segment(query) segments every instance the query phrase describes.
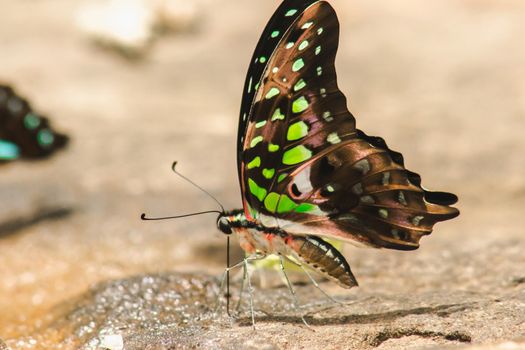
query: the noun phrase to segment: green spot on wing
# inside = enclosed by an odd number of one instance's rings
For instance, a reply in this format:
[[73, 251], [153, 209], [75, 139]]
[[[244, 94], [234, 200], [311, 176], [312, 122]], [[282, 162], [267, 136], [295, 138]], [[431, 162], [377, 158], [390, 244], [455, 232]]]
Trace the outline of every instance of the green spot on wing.
[[268, 179], [272, 179], [275, 173], [275, 169], [263, 169], [262, 173], [264, 177]]
[[260, 128], [264, 127], [267, 123], [267, 121], [265, 120], [263, 121], [261, 121], [255, 124], [255, 128]]
[[271, 119], [271, 121], [282, 120], [286, 119], [285, 118], [285, 115], [281, 113], [281, 111], [279, 107], [278, 109], [276, 109]]
[[323, 113], [323, 118], [328, 122], [330, 122], [334, 120], [332, 116], [330, 111], [327, 111]]
[[266, 57], [262, 56], [261, 58], [260, 56], [259, 62], [261, 63], [265, 63], [267, 59]]
[[32, 130], [36, 129], [41, 123], [41, 119], [37, 116], [34, 114], [30, 112], [24, 118], [24, 125], [27, 129]]
[[274, 31], [271, 33], [271, 37], [274, 38], [278, 37], [280, 33], [279, 31]]
[[37, 135], [37, 140], [39, 145], [45, 148], [51, 146], [53, 143], [55, 138], [53, 134], [50, 130], [46, 129], [42, 129], [44, 130], [39, 131]]
[[263, 188], [259, 186], [258, 185], [256, 182], [251, 179], [248, 179], [248, 183], [250, 191], [257, 199], [262, 202], [266, 196], [267, 192], [266, 189]]
[[285, 16], [288, 17], [295, 15], [298, 11], [299, 10], [294, 9], [290, 9], [290, 10], [286, 12]]
[[307, 48], [309, 44], [310, 43], [306, 40], [304, 40], [304, 42], [303, 40], [299, 46], [299, 50], [301, 51]]
[[288, 42], [286, 46], [284, 47], [287, 49], [293, 48], [292, 47], [296, 44], [293, 42]]
[[20, 150], [19, 150], [18, 146], [10, 142], [0, 140], [0, 160], [12, 160], [18, 158], [20, 154]]
[[341, 140], [337, 133], [338, 132], [334, 132], [334, 133], [329, 134], [327, 138], [327, 141], [332, 144], [337, 144], [341, 142]]
[[[258, 136], [254, 138], [253, 138], [250, 145], [250, 148], [253, 148], [258, 144], [263, 141], [263, 137], [262, 136]], [[255, 159], [257, 159], [256, 157]], [[249, 164], [248, 165], [249, 167]]]
[[280, 149], [279, 145], [271, 144], [269, 144], [268, 149], [268, 151], [272, 153], [276, 152]]
[[293, 201], [286, 195], [280, 195], [274, 192], [270, 192], [264, 201], [264, 205], [269, 212], [274, 213], [276, 212], [281, 213], [289, 212], [297, 208], [297, 204]]
[[289, 141], [293, 141], [298, 140], [304, 137], [308, 134], [308, 126], [304, 121], [300, 121], [291, 125], [288, 129], [287, 136], [287, 140]]
[[304, 67], [305, 64], [303, 59], [301, 58], [299, 58], [293, 63], [292, 68], [293, 72], [297, 72]]
[[247, 164], [247, 168], [250, 169], [257, 168], [255, 167], [260, 167], [261, 163], [261, 158], [258, 156], [251, 161], [251, 162]]
[[289, 174], [283, 173], [285, 174], [281, 174], [278, 178], [278, 183], [282, 182], [288, 175]]
[[294, 165], [302, 162], [311, 158], [312, 156], [312, 151], [311, 151], [303, 145], [299, 145], [285, 152], [283, 156], [283, 160], [282, 160], [285, 165]]
[[268, 92], [265, 97], [266, 99], [270, 99], [278, 95], [279, 95], [280, 92], [278, 88], [274, 87], [272, 87]]
[[300, 79], [294, 87], [294, 91], [296, 92], [302, 89], [307, 85], [305, 81], [302, 79]]
[[302, 29], [306, 29], [310, 28], [313, 24], [313, 22], [307, 22], [300, 28]]
[[275, 213], [277, 206], [279, 202], [280, 195], [274, 192], [272, 192], [266, 196], [265, 201], [264, 199], [264, 204], [267, 210], [272, 213]]
[[319, 55], [321, 51], [321, 46], [317, 46], [315, 50], [315, 55]]
[[283, 213], [288, 212], [294, 210], [297, 206], [297, 204], [293, 201], [286, 195], [281, 195], [277, 209], [278, 213]]
[[301, 96], [301, 97], [295, 100], [292, 105], [292, 109], [293, 113], [300, 113], [304, 111], [308, 108], [308, 102], [304, 96]]

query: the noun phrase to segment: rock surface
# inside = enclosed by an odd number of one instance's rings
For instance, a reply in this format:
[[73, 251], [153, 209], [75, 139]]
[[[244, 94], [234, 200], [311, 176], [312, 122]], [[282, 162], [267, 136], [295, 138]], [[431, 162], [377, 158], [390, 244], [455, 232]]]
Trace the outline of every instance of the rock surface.
[[[462, 0], [386, 2], [382, 0], [331, 0], [342, 21], [341, 45], [337, 63], [340, 88], [346, 93], [359, 127], [371, 135], [382, 135], [394, 149], [404, 152], [408, 166], [422, 174], [424, 186], [458, 193], [461, 217], [439, 225], [416, 252], [344, 249], [361, 287], [346, 291], [325, 282], [322, 288], [344, 302], [343, 306], [331, 303], [309, 284], [296, 287], [302, 307], [297, 311], [277, 272], [267, 270], [254, 273], [256, 332], [252, 328], [245, 296], [241, 315], [231, 320], [223, 311], [214, 313], [217, 279], [224, 267], [224, 237], [215, 230], [215, 217], [205, 216], [170, 222], [144, 223], [138, 218], [142, 212], [159, 216], [213, 209], [215, 204], [169, 171], [172, 160], [179, 160], [179, 170], [220, 198], [229, 209], [240, 205], [234, 151], [239, 100], [247, 63], [261, 30], [279, 1], [201, 0], [200, 30], [159, 41], [145, 60], [132, 63], [93, 49], [73, 26], [77, 3], [64, 0], [41, 0], [37, 2], [3, 1], [0, 34], [0, 80], [14, 84], [41, 112], [55, 116], [57, 127], [73, 136], [69, 149], [49, 161], [33, 164], [21, 163], [0, 167], [0, 338], [12, 349], [91, 349], [122, 344], [128, 349], [228, 348], [266, 349], [525, 349], [525, 156], [525, 94], [525, 3], [517, 0]], [[302, 313], [315, 332], [301, 324]], [[238, 280], [231, 292], [238, 293]]]

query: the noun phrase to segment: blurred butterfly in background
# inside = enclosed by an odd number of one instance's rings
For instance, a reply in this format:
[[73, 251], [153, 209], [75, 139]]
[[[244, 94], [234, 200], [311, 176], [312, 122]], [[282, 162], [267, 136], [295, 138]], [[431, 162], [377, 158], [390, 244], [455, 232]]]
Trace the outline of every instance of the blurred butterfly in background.
[[8, 86], [0, 84], [0, 163], [20, 159], [40, 159], [48, 157], [56, 151], [66, 146], [68, 142], [68, 137], [53, 130], [49, 124], [49, 120], [33, 111], [28, 101], [18, 95]]

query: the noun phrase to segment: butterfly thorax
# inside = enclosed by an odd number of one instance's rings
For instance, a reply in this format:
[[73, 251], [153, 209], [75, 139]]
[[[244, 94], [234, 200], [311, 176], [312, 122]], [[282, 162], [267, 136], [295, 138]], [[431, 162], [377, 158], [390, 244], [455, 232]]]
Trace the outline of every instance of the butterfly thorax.
[[228, 233], [225, 225], [227, 221], [229, 230], [238, 237], [241, 248], [248, 254], [253, 254], [257, 253], [265, 255], [275, 254], [290, 258], [299, 263], [308, 266], [327, 278], [336, 282], [346, 288], [355, 287], [357, 283], [344, 256], [333, 246], [320, 238], [307, 235], [303, 236], [291, 234], [280, 228], [268, 227], [247, 218], [243, 210], [236, 210], [220, 216], [218, 220], [219, 227], [223, 232]]

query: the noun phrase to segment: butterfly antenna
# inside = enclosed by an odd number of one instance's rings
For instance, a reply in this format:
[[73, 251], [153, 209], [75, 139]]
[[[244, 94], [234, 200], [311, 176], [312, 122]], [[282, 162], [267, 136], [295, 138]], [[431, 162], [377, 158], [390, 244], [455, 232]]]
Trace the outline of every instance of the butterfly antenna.
[[211, 194], [200, 186], [176, 170], [176, 167], [178, 162], [177, 161], [173, 162], [172, 167], [173, 172], [192, 185], [207, 195], [211, 198], [219, 205], [221, 209], [220, 213], [224, 213], [225, 211], [224, 207], [223, 206], [218, 200], [218, 199]]
[[148, 218], [145, 213], [141, 214], [141, 220], [148, 221], [154, 221], [165, 220], [182, 218], [196, 216], [206, 214], [214, 213], [218, 214], [222, 214], [223, 213], [217, 210], [212, 210], [210, 211], [206, 211], [188, 214], [181, 215], [168, 217]]

